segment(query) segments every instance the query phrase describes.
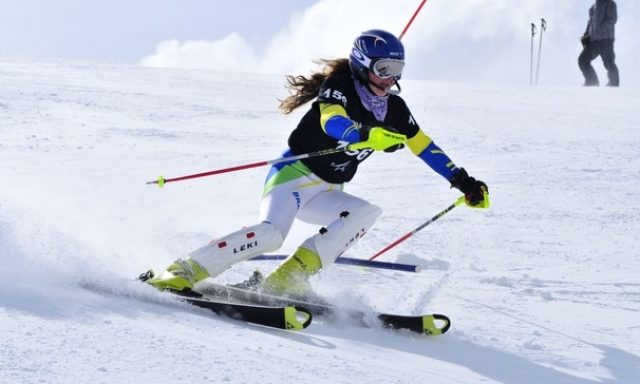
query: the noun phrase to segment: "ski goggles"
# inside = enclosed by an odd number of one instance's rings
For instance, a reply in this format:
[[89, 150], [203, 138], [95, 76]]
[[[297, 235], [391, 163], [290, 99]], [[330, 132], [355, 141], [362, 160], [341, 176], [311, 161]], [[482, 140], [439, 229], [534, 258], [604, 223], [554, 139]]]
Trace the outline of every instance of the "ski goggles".
[[370, 68], [374, 74], [378, 77], [383, 79], [392, 78], [392, 77], [398, 79], [401, 77], [403, 68], [405, 64], [403, 60], [397, 59], [393, 59], [384, 58], [380, 59], [373, 59]]

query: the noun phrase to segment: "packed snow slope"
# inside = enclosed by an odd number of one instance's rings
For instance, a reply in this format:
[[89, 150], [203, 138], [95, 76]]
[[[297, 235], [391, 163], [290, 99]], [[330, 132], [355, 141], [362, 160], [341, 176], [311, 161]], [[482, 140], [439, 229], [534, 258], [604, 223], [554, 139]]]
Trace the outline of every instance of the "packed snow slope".
[[[266, 167], [167, 185], [162, 189], [144, 183], [161, 175], [170, 177], [278, 158], [304, 109], [286, 117], [277, 112], [278, 99], [287, 96], [283, 76], [154, 69], [83, 62], [44, 61], [0, 56], [0, 383], [196, 383], [302, 382], [311, 383], [640, 383], [640, 93], [637, 89], [504, 87], [405, 80], [402, 93], [419, 123], [457, 164], [489, 185], [493, 205], [488, 211], [459, 207], [379, 258], [422, 265], [421, 274], [333, 265], [312, 281], [316, 290], [340, 304], [406, 314], [437, 312], [449, 315], [454, 323], [449, 333], [437, 338], [317, 321], [299, 334], [252, 326], [193, 309], [132, 280], [149, 267], [158, 269], [214, 238], [255, 222]], [[379, 222], [347, 256], [365, 258], [416, 227], [453, 202], [459, 194], [407, 150], [395, 154], [375, 153], [345, 189], [384, 208]], [[215, 280], [228, 283], [242, 280], [256, 268], [269, 272], [276, 263], [255, 261], [239, 264]], [[290, 252], [317, 228], [298, 222], [281, 251]]]

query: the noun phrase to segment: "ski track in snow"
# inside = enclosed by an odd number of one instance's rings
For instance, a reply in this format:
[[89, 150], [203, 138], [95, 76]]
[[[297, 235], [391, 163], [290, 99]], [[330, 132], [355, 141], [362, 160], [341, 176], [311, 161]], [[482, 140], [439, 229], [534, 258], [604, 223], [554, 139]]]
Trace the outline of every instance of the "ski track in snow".
[[[250, 170], [169, 185], [162, 189], [143, 184], [161, 174], [170, 177], [279, 157], [289, 133], [304, 111], [285, 117], [276, 112], [277, 99], [286, 96], [283, 77], [201, 71], [164, 70], [93, 63], [0, 57], [0, 180], [0, 383], [224, 382], [228, 383], [302, 381], [313, 383], [385, 382], [484, 383], [640, 383], [640, 265], [638, 261], [640, 220], [639, 91], [631, 89], [538, 88], [404, 81], [403, 94], [419, 123], [456, 162], [489, 184], [493, 207], [485, 212], [460, 206], [378, 259], [419, 264], [424, 270], [418, 274], [333, 265], [311, 280], [316, 290], [338, 303], [363, 309], [407, 313], [438, 312], [452, 317], [452, 329], [438, 339], [318, 321], [299, 334], [235, 322], [170, 300], [131, 280], [149, 267], [157, 269], [217, 236], [255, 222], [265, 169]], [[372, 230], [346, 256], [365, 258], [416, 227], [456, 200], [457, 193], [407, 151], [397, 154], [378, 153], [362, 165], [359, 175], [345, 189], [383, 207], [384, 213]], [[271, 271], [276, 261], [241, 263], [216, 279], [222, 282], [242, 281], [256, 268]], [[298, 222], [281, 251], [290, 252], [316, 228]]]

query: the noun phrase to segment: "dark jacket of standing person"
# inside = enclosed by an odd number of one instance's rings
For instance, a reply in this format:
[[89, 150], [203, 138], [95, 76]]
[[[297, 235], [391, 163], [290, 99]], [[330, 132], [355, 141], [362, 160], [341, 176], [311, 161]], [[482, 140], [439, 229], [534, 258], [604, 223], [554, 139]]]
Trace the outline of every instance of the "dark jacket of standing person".
[[595, 70], [590, 63], [600, 55], [604, 66], [606, 68], [609, 81], [606, 86], [619, 86], [619, 73], [618, 68], [615, 63], [614, 43], [615, 39], [615, 25], [617, 21], [617, 6], [614, 0], [596, 0], [589, 10], [589, 18], [585, 32], [581, 39], [583, 49], [578, 59], [579, 67], [585, 79], [584, 86], [599, 86], [599, 80]]
[[617, 21], [617, 6], [614, 0], [598, 0], [589, 8], [589, 20], [584, 35], [589, 37], [591, 41], [606, 39], [615, 39], [615, 25]]

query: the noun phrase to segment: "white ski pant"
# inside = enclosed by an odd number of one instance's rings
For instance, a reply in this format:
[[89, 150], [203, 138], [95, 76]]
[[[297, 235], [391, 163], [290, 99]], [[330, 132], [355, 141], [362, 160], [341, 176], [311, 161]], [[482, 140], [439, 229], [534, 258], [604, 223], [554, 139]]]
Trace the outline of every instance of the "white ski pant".
[[380, 208], [360, 198], [342, 191], [343, 185], [328, 183], [311, 173], [278, 185], [270, 189], [262, 200], [260, 210], [260, 219], [264, 222], [273, 224], [282, 234], [283, 240], [287, 236], [295, 219], [324, 227], [328, 230], [323, 234], [317, 233], [305, 241], [303, 246], [313, 248], [320, 256], [324, 269], [333, 263], [337, 257], [357, 241], [375, 222], [382, 212]]
[[295, 219], [325, 227], [324, 231], [316, 233], [305, 241], [302, 246], [317, 252], [324, 268], [332, 264], [335, 259], [368, 231], [382, 212], [380, 208], [362, 199], [342, 191], [342, 184], [327, 183], [312, 173], [304, 166], [297, 168], [295, 164], [285, 166], [275, 185], [269, 184], [260, 206], [260, 223], [239, 230], [216, 239], [210, 243], [190, 253], [190, 257], [208, 270], [211, 276], [216, 276], [235, 264], [267, 252], [271, 252], [280, 248], [290, 230]]
[[260, 208], [260, 220], [271, 223], [286, 237], [292, 225], [295, 218], [307, 223], [326, 226], [336, 220], [342, 212], [351, 210], [358, 207], [369, 205], [367, 201], [342, 191], [342, 185], [326, 183], [314, 175], [308, 175], [288, 182], [275, 187], [263, 197]]

